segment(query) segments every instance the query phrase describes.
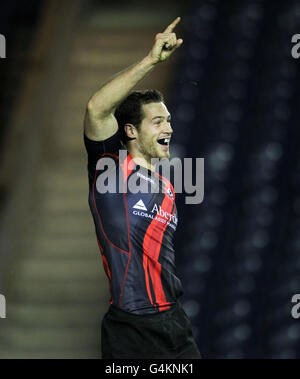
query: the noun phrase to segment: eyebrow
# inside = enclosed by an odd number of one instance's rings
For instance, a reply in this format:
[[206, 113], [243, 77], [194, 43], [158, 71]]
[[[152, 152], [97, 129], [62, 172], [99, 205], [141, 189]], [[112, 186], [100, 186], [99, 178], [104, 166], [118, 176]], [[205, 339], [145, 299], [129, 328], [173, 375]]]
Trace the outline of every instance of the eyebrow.
[[[163, 118], [163, 119], [166, 117], [162, 116], [157, 116], [151, 119], [154, 120], [158, 118]], [[171, 115], [169, 115], [168, 114], [167, 119], [171, 119]]]

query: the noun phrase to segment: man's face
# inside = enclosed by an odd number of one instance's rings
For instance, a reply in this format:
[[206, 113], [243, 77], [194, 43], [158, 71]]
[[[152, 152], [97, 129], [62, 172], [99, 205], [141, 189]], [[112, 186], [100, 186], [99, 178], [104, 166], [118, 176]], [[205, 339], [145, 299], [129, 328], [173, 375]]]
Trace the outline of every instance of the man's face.
[[171, 122], [171, 117], [164, 103], [160, 102], [158, 103], [151, 103], [142, 105], [142, 110], [144, 114], [144, 117], [140, 126], [136, 140], [136, 146], [138, 150], [148, 162], [152, 158], [170, 158], [169, 147], [170, 138], [173, 132], [170, 122]]

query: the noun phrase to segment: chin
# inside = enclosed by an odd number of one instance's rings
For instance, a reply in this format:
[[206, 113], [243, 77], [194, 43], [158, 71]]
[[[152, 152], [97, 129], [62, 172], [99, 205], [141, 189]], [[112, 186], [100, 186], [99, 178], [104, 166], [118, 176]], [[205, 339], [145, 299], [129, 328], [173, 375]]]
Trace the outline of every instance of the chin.
[[160, 159], [170, 159], [170, 153], [168, 152], [158, 152], [151, 158]]
[[169, 159], [170, 157], [170, 151], [168, 150], [169, 151], [161, 152], [161, 154], [160, 152], [161, 158], [165, 158]]
[[161, 149], [157, 149], [157, 148], [155, 149], [150, 149], [149, 148], [148, 153], [149, 151], [148, 156], [151, 156], [152, 159], [170, 159], [170, 151], [164, 151]]

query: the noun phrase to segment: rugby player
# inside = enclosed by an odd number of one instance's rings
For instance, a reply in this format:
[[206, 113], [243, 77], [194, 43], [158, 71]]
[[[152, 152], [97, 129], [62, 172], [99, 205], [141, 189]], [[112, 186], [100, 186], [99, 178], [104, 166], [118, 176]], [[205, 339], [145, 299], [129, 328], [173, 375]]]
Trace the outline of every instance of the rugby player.
[[[135, 86], [160, 63], [167, 60], [183, 43], [183, 39], [177, 39], [174, 29], [180, 21], [180, 16], [162, 32], [156, 35], [153, 47], [145, 58], [111, 78], [90, 99], [87, 105], [84, 129], [84, 141], [88, 155], [89, 203], [95, 225], [97, 239], [109, 285], [111, 298], [109, 308], [103, 319], [101, 333], [102, 358], [120, 358], [131, 359], [142, 358], [199, 359], [200, 355], [192, 333], [191, 323], [178, 300], [183, 293], [181, 282], [176, 274], [173, 238], [177, 223], [177, 214], [174, 189], [168, 180], [156, 173], [152, 159], [170, 158], [169, 146], [173, 130], [171, 126], [171, 117], [161, 93], [156, 90], [132, 91]], [[101, 175], [105, 172], [118, 178], [115, 191], [101, 191]], [[129, 185], [125, 192], [121, 187], [131, 180], [135, 180], [148, 191], [132, 192]], [[103, 163], [108, 157], [115, 163], [115, 169], [105, 169]]]

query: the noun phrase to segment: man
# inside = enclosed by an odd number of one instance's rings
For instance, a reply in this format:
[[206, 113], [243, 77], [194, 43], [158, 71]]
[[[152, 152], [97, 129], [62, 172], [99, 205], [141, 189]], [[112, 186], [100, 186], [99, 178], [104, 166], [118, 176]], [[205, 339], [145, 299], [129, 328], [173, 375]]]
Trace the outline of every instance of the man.
[[[89, 202], [95, 225], [98, 243], [102, 256], [104, 268], [109, 280], [111, 299], [111, 305], [102, 322], [102, 358], [201, 358], [193, 337], [190, 322], [178, 300], [183, 293], [180, 281], [176, 276], [173, 237], [177, 222], [177, 215], [174, 190], [169, 181], [155, 173], [153, 158], [169, 158], [169, 143], [173, 132], [170, 122], [170, 115], [161, 95], [158, 91], [152, 90], [131, 92], [135, 85], [154, 69], [157, 64], [169, 58], [174, 51], [182, 45], [182, 39], [178, 39], [173, 31], [180, 20], [179, 16], [164, 32], [156, 35], [155, 42], [149, 54], [141, 61], [118, 74], [108, 81], [90, 100], [87, 107], [84, 138], [88, 156], [88, 166], [90, 191]], [[102, 191], [107, 179], [115, 178], [116, 190]], [[138, 183], [144, 191], [132, 191], [132, 182]], [[106, 168], [107, 159], [112, 160], [116, 168]]]

